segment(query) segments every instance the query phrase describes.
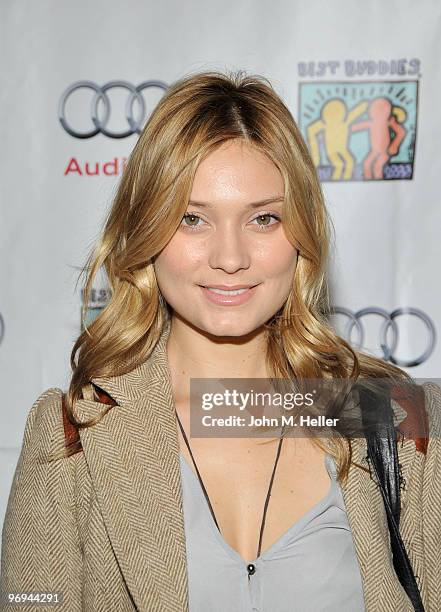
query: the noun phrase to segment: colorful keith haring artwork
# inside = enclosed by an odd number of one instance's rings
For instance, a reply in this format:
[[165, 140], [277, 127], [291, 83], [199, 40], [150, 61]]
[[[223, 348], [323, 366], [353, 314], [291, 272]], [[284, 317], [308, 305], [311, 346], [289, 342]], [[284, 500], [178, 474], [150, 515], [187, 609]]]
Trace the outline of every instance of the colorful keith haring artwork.
[[418, 81], [332, 82], [309, 82], [300, 84], [299, 125], [310, 150], [321, 181], [351, 181], [412, 179], [415, 150], [418, 89]]

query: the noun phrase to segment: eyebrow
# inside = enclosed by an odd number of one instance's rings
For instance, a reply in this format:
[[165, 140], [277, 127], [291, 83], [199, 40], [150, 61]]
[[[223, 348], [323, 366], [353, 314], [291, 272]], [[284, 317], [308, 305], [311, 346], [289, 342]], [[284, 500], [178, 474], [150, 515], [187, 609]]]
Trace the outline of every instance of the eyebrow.
[[[253, 208], [272, 203], [281, 202], [285, 201], [283, 196], [273, 196], [259, 201], [248, 203], [245, 208]], [[192, 200], [187, 204], [202, 208], [211, 208], [213, 207], [212, 203]]]

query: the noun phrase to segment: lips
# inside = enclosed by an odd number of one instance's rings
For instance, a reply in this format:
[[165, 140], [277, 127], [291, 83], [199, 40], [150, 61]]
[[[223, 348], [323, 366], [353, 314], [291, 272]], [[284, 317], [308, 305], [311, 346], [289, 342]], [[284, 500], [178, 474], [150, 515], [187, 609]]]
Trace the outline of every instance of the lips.
[[255, 292], [257, 285], [252, 286], [248, 285], [237, 285], [231, 286], [220, 285], [216, 286], [208, 286], [210, 287], [200, 286], [204, 295], [208, 300], [210, 302], [217, 305], [226, 306], [237, 306], [242, 304], [251, 299]]
[[242, 289], [248, 289], [253, 287], [257, 285], [248, 285], [244, 284], [238, 285], [218, 285], [212, 284], [214, 285], [207, 285], [201, 286], [208, 289], [219, 289], [223, 290], [232, 291]]
[[249, 288], [229, 289], [228, 290], [215, 287], [205, 287], [206, 290], [222, 295], [238, 295], [243, 293], [249, 290]]

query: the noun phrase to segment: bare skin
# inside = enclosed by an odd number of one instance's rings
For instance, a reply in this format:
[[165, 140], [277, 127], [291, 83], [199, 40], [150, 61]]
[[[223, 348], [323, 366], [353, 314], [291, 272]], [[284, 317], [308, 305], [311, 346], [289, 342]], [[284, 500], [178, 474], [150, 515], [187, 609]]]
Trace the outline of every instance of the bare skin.
[[[161, 293], [172, 308], [172, 321], [167, 350], [174, 402], [189, 441], [223, 537], [247, 562], [256, 558], [263, 509], [277, 450], [277, 440], [262, 445], [262, 438], [190, 438], [190, 378], [266, 378], [270, 376], [264, 358], [266, 331], [263, 325], [285, 302], [289, 294], [297, 263], [297, 250], [288, 240], [283, 230], [282, 213], [284, 190], [283, 178], [274, 163], [259, 151], [241, 141], [230, 141], [209, 154], [197, 169], [187, 210], [196, 229], [189, 228], [189, 219], [184, 219], [172, 238], [155, 260], [155, 271]], [[324, 453], [305, 438], [286, 438], [283, 443], [266, 518], [261, 553], [265, 552], [295, 522], [326, 495], [331, 484], [324, 462]], [[200, 285], [256, 285], [254, 295], [241, 305], [220, 305], [208, 300]], [[190, 468], [195, 469], [178, 426], [180, 448]], [[249, 204], [266, 199], [278, 200], [253, 207]], [[205, 207], [191, 202], [210, 203]]]

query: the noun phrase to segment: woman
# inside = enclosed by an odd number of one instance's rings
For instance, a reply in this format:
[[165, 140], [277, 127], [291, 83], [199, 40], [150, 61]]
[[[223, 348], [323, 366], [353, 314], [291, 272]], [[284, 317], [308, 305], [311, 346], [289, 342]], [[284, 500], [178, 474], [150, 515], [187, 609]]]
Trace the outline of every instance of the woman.
[[[329, 309], [325, 279], [330, 239], [329, 222], [313, 163], [291, 114], [264, 77], [208, 72], [185, 77], [168, 90], [150, 117], [130, 157], [101, 238], [87, 265], [86, 304], [96, 273], [105, 266], [112, 296], [101, 314], [81, 333], [72, 350], [72, 379], [64, 400], [61, 389], [48, 389], [36, 401], [28, 416], [22, 449], [10, 495], [3, 532], [2, 592], [58, 592], [61, 610], [223, 611], [412, 610], [412, 606], [394, 571], [382, 498], [369, 469], [363, 437], [270, 435], [265, 445], [258, 437], [190, 437], [190, 380], [195, 378], [278, 379], [346, 379], [355, 382], [359, 377], [408, 380], [407, 374], [392, 365], [356, 351], [334, 333], [325, 316]], [[441, 610], [439, 505], [441, 501], [440, 452], [439, 444], [441, 391], [435, 384], [424, 384], [424, 395], [432, 434], [427, 444], [420, 439], [404, 438], [399, 449], [403, 480], [401, 528], [426, 610]], [[26, 610], [40, 607], [27, 603]]]

